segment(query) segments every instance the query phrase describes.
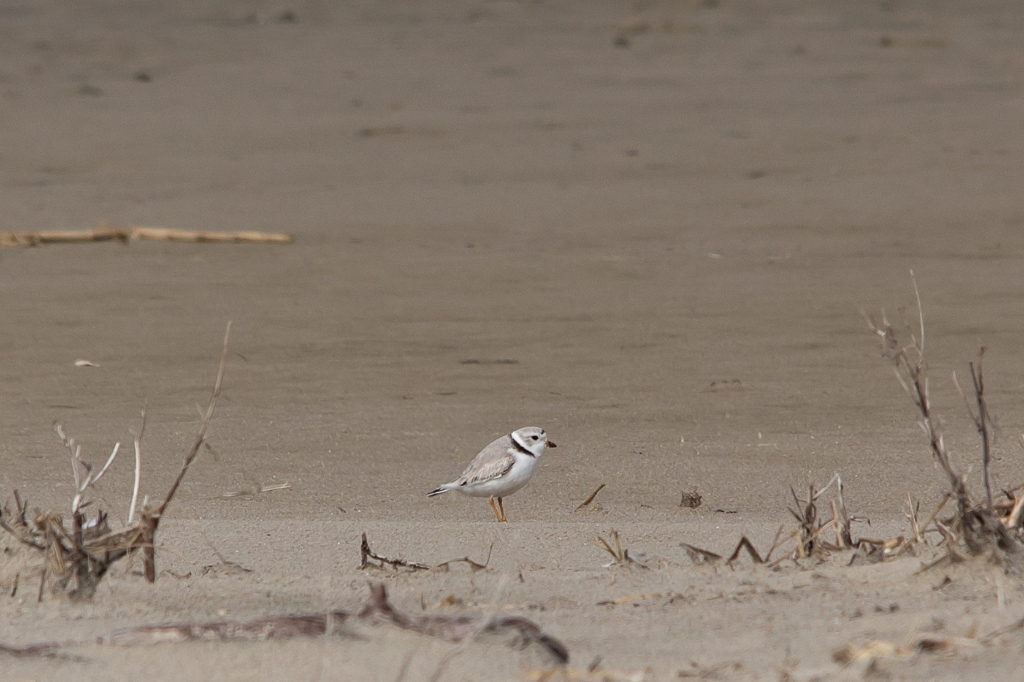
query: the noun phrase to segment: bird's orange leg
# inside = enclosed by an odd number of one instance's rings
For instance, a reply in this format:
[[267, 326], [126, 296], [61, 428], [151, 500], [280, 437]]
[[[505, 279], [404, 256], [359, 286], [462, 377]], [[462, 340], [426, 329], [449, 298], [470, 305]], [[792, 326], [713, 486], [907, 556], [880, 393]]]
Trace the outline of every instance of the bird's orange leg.
[[490, 506], [498, 522], [502, 522], [502, 515], [499, 514], [498, 508], [496, 505], [493, 497], [489, 497], [488, 500]]
[[507, 520], [503, 507], [503, 498], [499, 497], [497, 499], [499, 509], [501, 514], [499, 522], [506, 522]]

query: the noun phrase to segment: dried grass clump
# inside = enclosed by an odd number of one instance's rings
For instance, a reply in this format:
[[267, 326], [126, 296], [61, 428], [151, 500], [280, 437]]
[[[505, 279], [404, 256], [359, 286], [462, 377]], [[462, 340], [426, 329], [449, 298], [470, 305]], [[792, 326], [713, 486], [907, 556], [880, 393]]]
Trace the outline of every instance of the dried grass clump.
[[[850, 563], [860, 560], [875, 562], [915, 553], [918, 546], [926, 546], [929, 532], [940, 537], [938, 546], [945, 549], [945, 555], [926, 569], [945, 561], [958, 561], [973, 556], [987, 555], [1003, 564], [1020, 563], [1024, 541], [1024, 485], [993, 495], [990, 474], [993, 420], [987, 406], [983, 369], [984, 347], [975, 362], [968, 363], [973, 391], [972, 402], [953, 377], [981, 439], [984, 498], [978, 501], [973, 498], [963, 475], [953, 464], [929, 396], [928, 368], [924, 358], [924, 320], [917, 283], [913, 280], [919, 320], [919, 336], [910, 335], [910, 344], [902, 345], [883, 311], [880, 324], [865, 313], [869, 328], [881, 338], [884, 356], [892, 360], [897, 378], [920, 412], [920, 426], [928, 439], [932, 458], [947, 480], [950, 489], [924, 523], [920, 522], [920, 505], [908, 494], [909, 507], [907, 513], [913, 534], [889, 539], [854, 538], [851, 525], [859, 519], [850, 514], [845, 501], [843, 483], [838, 474], [820, 491], [811, 483], [806, 497], [801, 499], [791, 487], [793, 505], [789, 509], [798, 526], [788, 535], [780, 528], [768, 553], [762, 556], [747, 537], [742, 537], [725, 564], [730, 566], [745, 550], [754, 563], [775, 567], [786, 559], [824, 558], [837, 551], [854, 550]], [[718, 564], [723, 556], [683, 542], [682, 546], [695, 564]], [[820, 498], [834, 483], [836, 492], [829, 504], [832, 516], [826, 521], [820, 520], [818, 508]], [[772, 563], [771, 558], [776, 549], [793, 541], [793, 551]], [[941, 518], [940, 514], [950, 499], [957, 505], [952, 516]]]
[[8, 501], [0, 510], [0, 527], [41, 558], [39, 600], [48, 584], [53, 593], [66, 595], [73, 600], [87, 600], [93, 596], [99, 583], [114, 563], [136, 552], [141, 553], [146, 582], [156, 582], [155, 535], [162, 518], [203, 443], [222, 386], [231, 326], [228, 322], [216, 381], [196, 437], [178, 475], [161, 503], [153, 504], [146, 499], [138, 509], [142, 440], [145, 429], [145, 410], [139, 435], [135, 439], [135, 480], [126, 526], [117, 530], [111, 529], [107, 512], [98, 508], [94, 516], [87, 515], [87, 508], [93, 504], [86, 496], [111, 467], [120, 449], [120, 442], [116, 445], [102, 468], [97, 471], [82, 458], [81, 446], [65, 434], [60, 424], [56, 425], [56, 431], [70, 455], [76, 491], [71, 503], [69, 521], [57, 512], [35, 510], [30, 518], [27, 504], [15, 489], [13, 508]]
[[[790, 490], [794, 505], [788, 509], [798, 523], [797, 527], [786, 535], [784, 526], [779, 529], [768, 552], [762, 556], [751, 541], [745, 536], [741, 537], [732, 554], [726, 559], [721, 555], [696, 547], [685, 542], [681, 544], [694, 564], [716, 564], [724, 560], [725, 565], [730, 566], [745, 552], [755, 564], [762, 564], [774, 568], [784, 561], [827, 557], [833, 552], [860, 548], [865, 541], [854, 540], [851, 527], [854, 522], [862, 520], [849, 514], [843, 493], [844, 486], [841, 478], [837, 473], [826, 486], [820, 490], [812, 483], [808, 485], [807, 499], [801, 499], [792, 487]], [[829, 504], [832, 515], [827, 521], [821, 520], [818, 513], [818, 500], [835, 485], [836, 491], [834, 498]], [[777, 550], [791, 542], [794, 547], [786, 554], [772, 562], [771, 557]]]
[[[977, 427], [982, 443], [982, 463], [985, 498], [979, 501], [973, 499], [966, 482], [966, 477], [954, 466], [947, 448], [939, 420], [933, 411], [929, 393], [928, 370], [924, 355], [925, 326], [919, 293], [914, 279], [914, 287], [919, 317], [919, 336], [911, 335], [910, 344], [903, 345], [883, 312], [880, 323], [865, 315], [871, 330], [881, 338], [884, 356], [892, 360], [896, 377], [922, 416], [919, 424], [928, 439], [933, 460], [943, 472], [949, 484], [948, 499], [952, 499], [956, 506], [953, 516], [942, 520], [936, 519], [939, 509], [933, 514], [931, 523], [941, 535], [949, 559], [954, 560], [987, 554], [1000, 561], [1007, 561], [1019, 556], [1022, 543], [1021, 518], [1024, 501], [1020, 488], [1004, 493], [1004, 499], [993, 500], [989, 468], [992, 442], [990, 429], [993, 422], [986, 404], [982, 362], [985, 349], [981, 349], [977, 361], [969, 363], [976, 413], [962, 391], [968, 411]], [[929, 524], [919, 527], [916, 521], [916, 512], [912, 504], [911, 514], [916, 540], [920, 541]]]
[[647, 569], [648, 567], [643, 561], [643, 555], [631, 555], [629, 549], [623, 548], [621, 542], [618, 531], [612, 529], [610, 541], [600, 536], [597, 538], [597, 542], [591, 542], [592, 545], [606, 552], [612, 557], [612, 561], [604, 565], [605, 569], [612, 566], [635, 566], [640, 568]]

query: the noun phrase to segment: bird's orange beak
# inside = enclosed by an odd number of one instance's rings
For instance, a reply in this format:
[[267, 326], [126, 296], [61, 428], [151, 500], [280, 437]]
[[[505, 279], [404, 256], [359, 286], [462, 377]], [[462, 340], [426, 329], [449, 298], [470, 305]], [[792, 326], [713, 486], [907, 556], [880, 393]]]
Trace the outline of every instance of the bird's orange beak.
[[553, 442], [549, 440], [547, 441], [546, 442], [546, 447], [551, 448], [555, 448], [558, 446]]

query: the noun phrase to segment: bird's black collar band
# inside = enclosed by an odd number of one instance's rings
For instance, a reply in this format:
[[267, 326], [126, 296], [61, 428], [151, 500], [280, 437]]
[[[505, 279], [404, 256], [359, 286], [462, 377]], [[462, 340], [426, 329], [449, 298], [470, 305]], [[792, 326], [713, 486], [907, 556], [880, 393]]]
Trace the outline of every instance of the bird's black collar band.
[[512, 442], [514, 449], [523, 454], [527, 455], [531, 457], [535, 457], [536, 455], [520, 443], [514, 436], [514, 434], [510, 434], [510, 439]]

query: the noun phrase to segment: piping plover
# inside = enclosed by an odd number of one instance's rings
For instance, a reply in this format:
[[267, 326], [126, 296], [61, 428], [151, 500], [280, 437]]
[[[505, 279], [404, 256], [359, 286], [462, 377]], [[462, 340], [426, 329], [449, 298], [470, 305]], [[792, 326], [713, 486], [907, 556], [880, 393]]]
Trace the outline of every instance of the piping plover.
[[484, 448], [470, 463], [459, 478], [428, 493], [428, 497], [454, 490], [473, 497], [487, 497], [498, 522], [507, 521], [503, 508], [503, 497], [508, 496], [525, 486], [530, 479], [537, 462], [547, 448], [555, 448], [556, 444], [548, 440], [545, 430], [538, 427], [524, 427], [494, 441]]

